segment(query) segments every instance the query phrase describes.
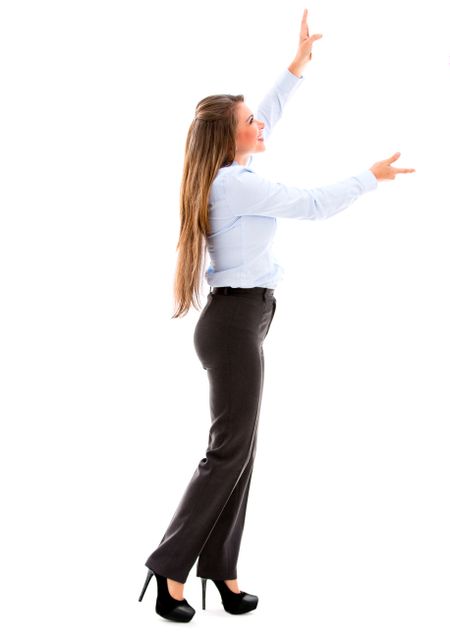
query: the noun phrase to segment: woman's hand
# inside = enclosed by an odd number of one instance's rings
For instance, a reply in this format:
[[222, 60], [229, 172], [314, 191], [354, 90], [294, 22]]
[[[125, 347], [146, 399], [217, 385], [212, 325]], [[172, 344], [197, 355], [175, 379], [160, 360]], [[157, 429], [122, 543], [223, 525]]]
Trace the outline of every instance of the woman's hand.
[[305, 66], [310, 60], [312, 56], [312, 46], [314, 42], [322, 37], [322, 34], [315, 34], [309, 37], [309, 31], [307, 23], [307, 9], [305, 9], [302, 17], [298, 50], [296, 54], [294, 60], [288, 68], [292, 73], [300, 77]]
[[397, 173], [408, 173], [415, 172], [415, 168], [396, 168], [389, 165], [400, 157], [400, 152], [398, 152], [385, 160], [380, 161], [374, 164], [370, 169], [374, 174], [377, 180], [381, 180], [394, 179]]

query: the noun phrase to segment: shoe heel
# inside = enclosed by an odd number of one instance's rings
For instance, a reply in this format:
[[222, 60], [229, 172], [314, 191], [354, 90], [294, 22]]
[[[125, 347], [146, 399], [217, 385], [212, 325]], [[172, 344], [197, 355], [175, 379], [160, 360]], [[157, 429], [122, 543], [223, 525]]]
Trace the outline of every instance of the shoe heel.
[[154, 574], [153, 570], [149, 568], [148, 567], [148, 572], [146, 578], [142, 591], [138, 600], [139, 602], [142, 601], [143, 597], [145, 593], [151, 578]]
[[202, 609], [205, 610], [206, 592], [206, 590], [207, 578], [201, 578], [202, 586]]

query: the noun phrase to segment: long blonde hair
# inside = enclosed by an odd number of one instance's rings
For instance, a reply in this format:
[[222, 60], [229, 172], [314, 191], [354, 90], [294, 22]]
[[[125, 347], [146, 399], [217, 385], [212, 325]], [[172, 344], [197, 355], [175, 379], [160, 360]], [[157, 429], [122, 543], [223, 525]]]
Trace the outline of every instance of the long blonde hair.
[[187, 314], [192, 304], [198, 311], [207, 250], [206, 236], [209, 232], [209, 195], [212, 183], [221, 167], [231, 165], [235, 157], [236, 143], [235, 139], [238, 122], [236, 104], [245, 100], [243, 95], [218, 94], [207, 96], [197, 103], [195, 117], [189, 128], [186, 141], [183, 170], [180, 192], [180, 231], [176, 249], [178, 253], [173, 289], [175, 304], [175, 312], [171, 318], [178, 318]]

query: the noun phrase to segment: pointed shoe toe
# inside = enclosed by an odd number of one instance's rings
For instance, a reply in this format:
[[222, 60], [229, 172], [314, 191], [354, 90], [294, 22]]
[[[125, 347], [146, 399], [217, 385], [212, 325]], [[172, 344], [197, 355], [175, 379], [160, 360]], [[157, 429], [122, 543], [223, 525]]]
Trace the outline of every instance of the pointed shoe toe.
[[186, 599], [181, 600], [183, 601], [177, 601], [177, 603], [172, 609], [168, 609], [166, 605], [162, 605], [156, 602], [155, 609], [156, 613], [164, 618], [168, 620], [179, 622], [189, 622], [195, 614], [195, 609], [188, 603]]
[[[241, 601], [240, 606], [243, 610], [244, 611], [250, 611], [256, 608], [258, 604], [258, 596], [245, 592], [240, 591], [243, 595], [244, 594]], [[243, 612], [238, 612], [241, 613]]]
[[246, 613], [253, 610], [257, 607], [258, 601], [258, 596], [250, 594], [241, 590], [241, 592], [237, 596], [233, 602], [227, 601], [226, 605], [222, 600], [225, 610], [233, 614], [239, 614]]

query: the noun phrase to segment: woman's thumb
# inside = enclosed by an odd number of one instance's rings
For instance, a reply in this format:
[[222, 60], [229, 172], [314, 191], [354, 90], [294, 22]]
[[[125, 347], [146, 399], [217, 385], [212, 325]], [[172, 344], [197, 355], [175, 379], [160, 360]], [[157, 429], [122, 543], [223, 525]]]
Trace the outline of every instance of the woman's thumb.
[[400, 152], [396, 152], [389, 158], [388, 158], [387, 162], [390, 163], [394, 161], [399, 157], [401, 153]]

